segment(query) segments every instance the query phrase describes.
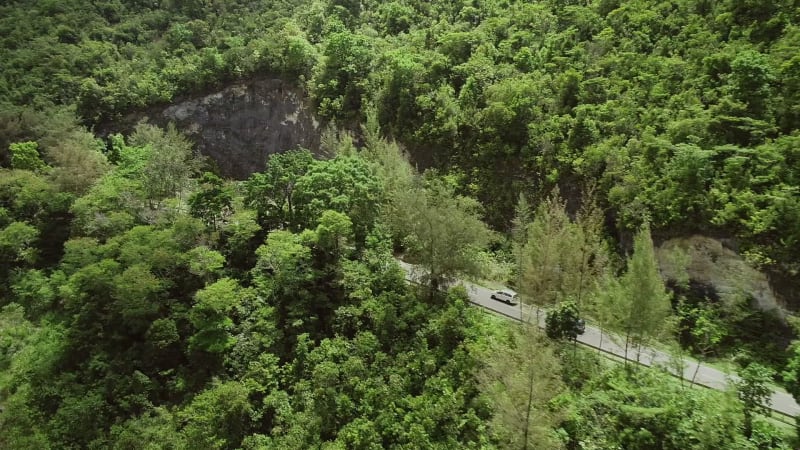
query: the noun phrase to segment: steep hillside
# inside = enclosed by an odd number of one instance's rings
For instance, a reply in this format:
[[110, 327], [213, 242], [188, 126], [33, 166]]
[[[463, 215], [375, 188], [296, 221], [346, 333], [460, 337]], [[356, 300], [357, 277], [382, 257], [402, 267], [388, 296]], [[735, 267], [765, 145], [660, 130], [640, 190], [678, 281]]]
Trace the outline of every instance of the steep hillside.
[[[713, 0], [468, 1], [368, 0], [10, 0], [0, 6], [0, 447], [18, 449], [529, 449], [797, 449], [793, 419], [771, 416], [766, 404], [776, 382], [800, 399], [800, 346], [792, 319], [751, 308], [748, 295], [771, 307], [767, 271], [795, 304], [800, 263], [800, 34], [797, 1]], [[676, 365], [687, 355], [732, 367], [740, 376], [729, 393], [697, 389], [663, 371], [612, 361], [574, 346], [574, 339], [588, 322], [621, 337], [626, 348], [671, 347]], [[492, 277], [514, 286], [523, 302], [548, 307], [546, 334], [527, 324], [512, 325], [472, 309], [465, 289], [439, 290], [458, 279]], [[395, 250], [424, 268], [421, 285], [407, 283], [395, 259]], [[318, 123], [332, 122], [357, 134], [317, 133]], [[297, 144], [319, 148], [330, 158], [317, 159], [306, 149], [279, 152]], [[197, 150], [216, 156], [216, 165], [197, 159]], [[149, 114], [156, 125], [125, 120]], [[98, 134], [110, 122], [124, 132]]]
[[486, 206], [486, 219], [497, 229], [507, 229], [519, 194], [538, 201], [558, 185], [567, 197], [577, 198], [582, 184], [595, 184], [615, 232], [625, 235], [648, 219], [656, 232], [677, 235], [699, 232], [736, 238], [748, 261], [768, 271], [790, 294], [799, 269], [800, 239], [798, 192], [800, 157], [800, 71], [798, 7], [790, 1], [750, 2], [693, 0], [662, 2], [644, 0], [575, 2], [571, 1], [379, 2], [211, 2], [194, 4], [130, 2], [13, 2], [3, 7], [0, 101], [16, 105], [77, 104], [78, 114], [88, 123], [117, 117], [134, 107], [170, 101], [175, 95], [256, 73], [278, 73], [308, 88], [322, 116], [354, 129], [372, 107], [384, 132], [406, 144], [415, 160], [447, 170], [458, 179], [463, 193], [477, 196]]

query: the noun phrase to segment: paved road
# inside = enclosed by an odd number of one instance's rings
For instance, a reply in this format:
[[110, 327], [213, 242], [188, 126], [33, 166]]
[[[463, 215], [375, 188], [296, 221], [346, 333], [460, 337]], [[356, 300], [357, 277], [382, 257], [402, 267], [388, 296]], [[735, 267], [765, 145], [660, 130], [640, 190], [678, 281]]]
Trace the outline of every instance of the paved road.
[[[511, 320], [536, 322], [537, 318], [541, 328], [545, 327], [546, 310], [542, 308], [537, 312], [539, 308], [521, 304], [514, 307], [490, 298], [492, 290], [482, 286], [462, 281], [467, 290], [472, 303], [499, 314]], [[683, 378], [690, 381], [697, 368], [695, 383], [709, 388], [720, 390], [726, 390], [730, 382], [739, 378], [706, 365], [700, 364], [694, 360], [683, 358]], [[587, 325], [584, 334], [578, 337], [579, 343], [625, 359], [624, 338], [605, 332], [598, 328]], [[629, 348], [628, 359], [647, 366], [662, 366], [675, 376], [679, 376], [678, 369], [669, 354], [650, 348], [643, 347], [638, 350]], [[792, 417], [800, 416], [800, 406], [790, 394], [782, 391], [773, 391], [769, 408], [776, 412]], [[408, 280], [415, 281], [419, 278], [420, 272], [413, 265], [398, 261], [406, 272]]]

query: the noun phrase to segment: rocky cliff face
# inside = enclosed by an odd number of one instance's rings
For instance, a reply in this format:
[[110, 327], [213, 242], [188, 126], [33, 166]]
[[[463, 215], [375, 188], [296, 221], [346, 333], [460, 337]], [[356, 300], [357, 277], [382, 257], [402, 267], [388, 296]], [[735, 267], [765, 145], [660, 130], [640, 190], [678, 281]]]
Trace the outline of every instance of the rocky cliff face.
[[[194, 142], [196, 151], [214, 160], [224, 176], [242, 180], [253, 173], [264, 169], [267, 157], [271, 154], [301, 147], [317, 152], [320, 141], [320, 125], [303, 91], [282, 80], [274, 79], [240, 81], [214, 93], [183, 98], [168, 107], [152, 108], [144, 112], [134, 113], [112, 127], [116, 131], [126, 131], [143, 118], [162, 127], [172, 122]], [[105, 130], [104, 135], [113, 130]]]
[[668, 279], [679, 279], [680, 265], [671, 256], [676, 248], [685, 252], [687, 265], [686, 271], [691, 282], [696, 286], [700, 286], [711, 295], [725, 301], [734, 301], [736, 297], [743, 296], [752, 299], [761, 310], [768, 311], [772, 310], [782, 317], [783, 311], [769, 282], [767, 276], [748, 265], [736, 252], [723, 246], [721, 241], [705, 236], [696, 235], [691, 237], [671, 239], [660, 245], [656, 252], [662, 275]]
[[162, 113], [162, 119], [172, 121], [194, 141], [199, 152], [212, 158], [225, 176], [242, 179], [253, 173], [264, 169], [267, 157], [271, 154], [301, 147], [316, 151], [319, 146], [319, 124], [301, 91], [280, 80], [266, 79], [232, 85], [217, 93], [183, 101], [167, 108]]

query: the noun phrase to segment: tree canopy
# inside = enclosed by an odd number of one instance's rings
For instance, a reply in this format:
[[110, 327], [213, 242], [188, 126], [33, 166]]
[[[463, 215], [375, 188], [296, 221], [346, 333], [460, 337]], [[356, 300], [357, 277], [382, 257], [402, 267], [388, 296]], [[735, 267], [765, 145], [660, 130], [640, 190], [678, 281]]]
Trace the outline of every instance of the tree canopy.
[[[750, 309], [747, 298], [726, 304], [696, 285], [662, 279], [652, 242], [698, 232], [723, 238], [772, 281], [795, 307], [800, 265], [800, 11], [793, 1], [623, 0], [463, 1], [243, 0], [12, 0], [0, 5], [0, 370], [0, 447], [25, 449], [142, 448], [349, 448], [796, 449], [798, 441], [764, 414], [771, 381], [800, 394], [800, 344], [782, 318]], [[135, 112], [255, 77], [280, 77], [300, 88], [330, 131], [321, 140], [330, 157], [315, 159], [309, 150], [276, 148], [263, 171], [240, 181], [223, 179], [178, 129], [141, 123], [131, 132], [99, 136], [94, 132]], [[736, 394], [690, 389], [660, 370], [619, 365], [566, 343], [583, 317], [627, 336], [635, 344], [677, 341], [702, 358], [729, 358], [742, 368]], [[528, 324], [516, 327], [470, 307], [470, 290], [447, 286], [463, 278], [513, 285], [525, 303], [550, 306], [550, 339]], [[396, 257], [421, 265], [429, 283], [424, 289], [406, 282]]]

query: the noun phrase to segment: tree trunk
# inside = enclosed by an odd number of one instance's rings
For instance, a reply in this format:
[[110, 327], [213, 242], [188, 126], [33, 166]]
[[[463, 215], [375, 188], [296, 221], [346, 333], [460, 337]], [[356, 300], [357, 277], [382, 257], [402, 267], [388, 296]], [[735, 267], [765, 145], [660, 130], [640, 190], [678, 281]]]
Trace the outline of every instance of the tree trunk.
[[582, 245], [581, 252], [582, 252], [581, 257], [581, 262], [580, 275], [578, 291], [577, 300], [577, 305], [580, 310], [581, 307], [581, 301], [583, 284], [584, 274], [585, 270], [587, 270], [586, 266], [585, 255], [585, 245]]
[[626, 334], [625, 350], [624, 357], [625, 361], [624, 363], [627, 368], [628, 360], [628, 353], [630, 337], [630, 333], [628, 331]]
[[694, 386], [696, 377], [699, 371], [700, 365], [700, 361], [697, 361], [695, 370], [692, 377], [691, 382], [692, 386], [693, 384]]
[[678, 360], [677, 365], [677, 374], [679, 377], [682, 389], [685, 389], [684, 366], [683, 352], [680, 345], [678, 345], [677, 350], [678, 354], [677, 355]]
[[530, 418], [533, 400], [534, 374], [532, 368], [529, 368], [529, 394], [526, 406], [526, 415], [524, 427], [524, 437], [523, 450], [528, 450], [529, 440]]
[[599, 328], [600, 332], [600, 339], [599, 344], [599, 348], [602, 352], [602, 346], [604, 334], [603, 327]]
[[293, 210], [292, 197], [293, 185], [290, 184], [284, 192], [285, 197], [285, 201], [287, 205], [287, 214], [286, 221], [291, 222], [289, 223], [294, 223]]
[[439, 288], [439, 282], [438, 277], [433, 277], [430, 279], [429, 288], [429, 300], [432, 304], [436, 298], [436, 295]]
[[748, 409], [746, 408], [744, 412], [743, 432], [746, 438], [750, 439], [752, 435], [752, 415]]

